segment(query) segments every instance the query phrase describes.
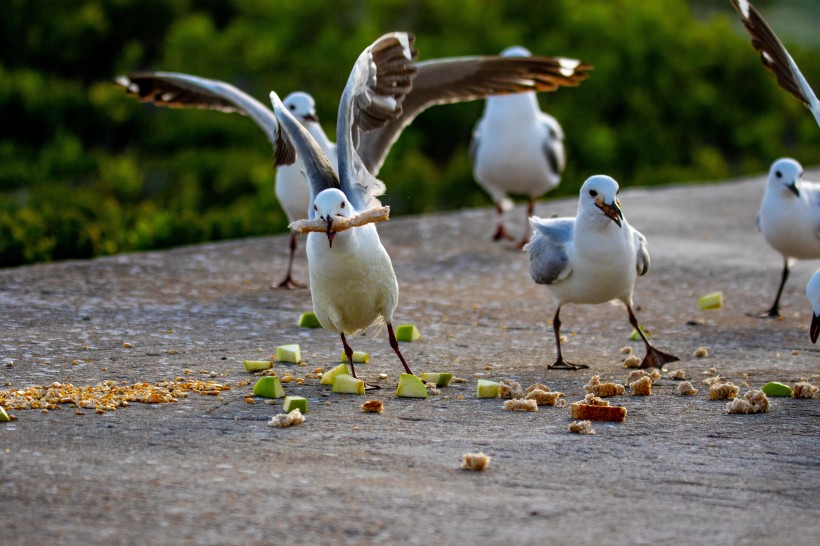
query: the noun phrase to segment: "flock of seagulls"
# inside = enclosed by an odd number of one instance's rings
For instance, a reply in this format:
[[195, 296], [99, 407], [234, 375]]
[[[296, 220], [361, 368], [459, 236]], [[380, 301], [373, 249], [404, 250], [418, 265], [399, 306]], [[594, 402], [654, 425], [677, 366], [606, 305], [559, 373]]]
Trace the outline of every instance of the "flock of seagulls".
[[[319, 126], [313, 98], [305, 92], [290, 93], [282, 102], [276, 92], [270, 92], [271, 109], [229, 83], [181, 73], [141, 72], [119, 77], [116, 82], [137, 99], [161, 106], [210, 109], [247, 115], [262, 129], [273, 146], [277, 197], [291, 222], [306, 218], [320, 221], [324, 231], [308, 233], [306, 247], [313, 309], [323, 328], [339, 334], [350, 363], [353, 351], [346, 338], [373, 325], [386, 325], [389, 343], [407, 374], [412, 372], [400, 350], [391, 322], [400, 296], [394, 268], [373, 222], [339, 232], [333, 227], [342, 218], [349, 219], [380, 204], [378, 198], [387, 187], [376, 177], [393, 143], [420, 112], [438, 104], [486, 99], [484, 112], [475, 129], [471, 149], [475, 179], [491, 195], [499, 215], [494, 239], [512, 238], [504, 228], [503, 213], [510, 205], [508, 192], [528, 196], [527, 216], [532, 229], [518, 243], [527, 252], [533, 282], [546, 285], [558, 304], [552, 321], [558, 357], [549, 368], [574, 370], [588, 367], [562, 358], [559, 311], [566, 304], [598, 304], [619, 299], [626, 307], [629, 321], [646, 346], [641, 368], [660, 367], [679, 358], [658, 350], [648, 341], [634, 314], [632, 300], [636, 279], [648, 271], [650, 261], [646, 238], [627, 222], [617, 196], [619, 183], [605, 175], [591, 176], [581, 187], [576, 217], [543, 219], [533, 216], [534, 200], [558, 185], [566, 161], [561, 127], [557, 120], [540, 110], [535, 93], [580, 84], [592, 66], [574, 58], [534, 56], [520, 46], [508, 48], [498, 56], [455, 57], [418, 62], [412, 33], [396, 32], [383, 35], [364, 50], [354, 64], [339, 102], [335, 145]], [[820, 185], [802, 181], [802, 167], [792, 159], [779, 159], [772, 166], [757, 222], [766, 239], [785, 258], [781, 281], [773, 306], [764, 316], [778, 316], [780, 297], [793, 259], [820, 259]], [[820, 124], [818, 100], [784, 47], [759, 13], [745, 0], [731, 0], [766, 67], [776, 73], [778, 82], [810, 108]], [[806, 291], [813, 310], [810, 337], [815, 343], [820, 332], [820, 270], [810, 280]], [[293, 278], [291, 268], [297, 245], [296, 232], [291, 235], [288, 271], [277, 287], [292, 288], [304, 286]]]

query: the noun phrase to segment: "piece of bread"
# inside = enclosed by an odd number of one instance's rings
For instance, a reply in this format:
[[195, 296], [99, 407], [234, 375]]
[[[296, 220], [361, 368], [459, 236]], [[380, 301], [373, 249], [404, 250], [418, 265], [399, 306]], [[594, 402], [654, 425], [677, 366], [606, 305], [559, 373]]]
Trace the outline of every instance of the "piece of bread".
[[625, 419], [627, 412], [626, 408], [622, 406], [610, 406], [608, 402], [589, 393], [583, 401], [576, 402], [571, 404], [571, 414], [573, 419], [580, 420], [621, 422]]
[[596, 434], [596, 432], [591, 425], [591, 421], [587, 420], [582, 421], [574, 421], [567, 426], [569, 432], [580, 434]]
[[538, 410], [538, 404], [536, 400], [530, 399], [514, 398], [504, 402], [503, 409], [510, 411], [526, 411], [530, 412]]
[[759, 390], [751, 390], [746, 392], [742, 398], [737, 397], [727, 403], [727, 412], [731, 414], [748, 414], [768, 412], [769, 406], [769, 400], [765, 393]]
[[531, 391], [528, 388], [528, 393], [525, 398], [528, 400], [534, 400], [538, 406], [555, 406], [560, 404], [561, 406], [565, 405], [564, 394], [560, 392], [546, 391], [539, 389], [535, 389]]
[[550, 392], [552, 390], [548, 386], [542, 383], [539, 383], [531, 385], [526, 389], [526, 394], [529, 394], [536, 389], [541, 390], [546, 392]]
[[651, 377], [647, 375], [629, 384], [629, 386], [633, 393], [633, 395], [642, 396], [648, 396], [652, 394], [652, 382]]
[[286, 414], [284, 413], [274, 416], [268, 424], [270, 426], [282, 428], [302, 424], [305, 420], [305, 418], [299, 409], [297, 408]]
[[675, 380], [685, 380], [686, 378], [686, 373], [684, 369], [679, 369], [677, 370], [671, 371], [667, 374], [667, 378]]
[[735, 398], [739, 392], [739, 387], [730, 382], [724, 383], [716, 383], [711, 385], [710, 387], [709, 400], [726, 400]]
[[477, 453], [464, 453], [461, 468], [466, 470], [477, 471], [483, 471], [488, 467], [491, 457], [481, 452]]
[[624, 361], [624, 367], [629, 368], [638, 368], [641, 363], [641, 359], [636, 356], [632, 355], [627, 357]]
[[507, 379], [502, 379], [499, 383], [499, 398], [509, 399], [524, 398], [524, 392], [522, 387], [519, 382]]
[[369, 400], [361, 404], [362, 411], [372, 413], [383, 413], [383, 403], [381, 400], [373, 399], [374, 400]]
[[[381, 222], [389, 220], [390, 206], [384, 206], [371, 208], [351, 217], [344, 217], [338, 216], [334, 218], [332, 225], [332, 230], [334, 233], [371, 223]], [[300, 233], [315, 232], [324, 232], [328, 229], [325, 222], [318, 218], [314, 218], [313, 220], [303, 219], [292, 222], [288, 227]]]
[[811, 384], [805, 378], [799, 382], [795, 384], [792, 393], [792, 398], [815, 398], [818, 392], [818, 387]]
[[609, 397], [623, 394], [625, 389], [623, 385], [616, 384], [611, 382], [601, 383], [599, 375], [593, 375], [585, 386], [585, 391], [599, 397]]
[[680, 395], [689, 396], [697, 394], [698, 392], [689, 381], [685, 381], [680, 384], [678, 389]]

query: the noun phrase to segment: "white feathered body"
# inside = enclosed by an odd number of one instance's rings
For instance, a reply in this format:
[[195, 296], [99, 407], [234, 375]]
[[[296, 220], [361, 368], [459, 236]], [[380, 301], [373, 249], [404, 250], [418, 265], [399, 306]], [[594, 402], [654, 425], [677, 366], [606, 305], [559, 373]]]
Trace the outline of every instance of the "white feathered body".
[[820, 259], [820, 183], [802, 181], [799, 185], [799, 197], [783, 186], [769, 184], [764, 194], [758, 219], [760, 229], [768, 243], [785, 257], [800, 259]]

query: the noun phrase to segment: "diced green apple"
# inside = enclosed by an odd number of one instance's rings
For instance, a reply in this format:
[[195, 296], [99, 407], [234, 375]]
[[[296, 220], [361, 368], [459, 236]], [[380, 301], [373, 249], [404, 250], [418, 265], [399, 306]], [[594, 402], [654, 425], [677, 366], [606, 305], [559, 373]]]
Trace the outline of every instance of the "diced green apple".
[[768, 396], [783, 397], [792, 397], [792, 389], [787, 385], [777, 382], [770, 382], [766, 384], [760, 389]]
[[419, 398], [428, 398], [428, 393], [425, 384], [415, 375], [406, 373], [402, 373], [396, 390], [396, 395], [400, 397]]
[[301, 328], [321, 328], [321, 325], [318, 320], [314, 312], [310, 311], [301, 314], [299, 318], [298, 325]]
[[494, 381], [483, 379], [478, 379], [477, 384], [477, 398], [495, 398], [499, 396], [500, 383]]
[[286, 413], [298, 408], [303, 414], [307, 413], [308, 409], [308, 401], [305, 397], [297, 396], [285, 396], [283, 403], [283, 411]]
[[416, 341], [421, 338], [421, 334], [414, 324], [403, 324], [397, 326], [395, 333], [396, 340], [403, 342], [411, 342]]
[[2, 406], [0, 406], [0, 422], [10, 422], [11, 418], [10, 417]]
[[285, 396], [285, 392], [278, 377], [272, 376], [266, 376], [259, 379], [254, 386], [253, 395], [271, 399], [280, 398]]
[[273, 362], [266, 360], [243, 360], [243, 364], [248, 372], [252, 372], [261, 371], [269, 369], [273, 367]]
[[[630, 340], [633, 341], [637, 341], [641, 340], [641, 338], [637, 330], [633, 329], [630, 335]], [[646, 337], [652, 337], [652, 335], [650, 331], [640, 326], [641, 329]]]
[[328, 371], [323, 374], [321, 379], [320, 384], [327, 385], [333, 385], [335, 377], [342, 374], [347, 374], [348, 376], [350, 372], [345, 364], [340, 364]]
[[[357, 351], [353, 351], [352, 355], [354, 364], [364, 363], [368, 363], [370, 357], [369, 353], [365, 352]], [[343, 351], [341, 358], [341, 362], [348, 362], [347, 356]]]
[[334, 377], [333, 381], [332, 392], [337, 393], [343, 393], [364, 395], [365, 391], [365, 386], [363, 381], [346, 374], [339, 374]]
[[276, 347], [276, 358], [278, 362], [295, 363], [299, 363], [301, 360], [300, 348], [298, 344], [289, 344]]
[[445, 387], [449, 386], [451, 380], [454, 374], [450, 373], [437, 373], [423, 372], [421, 375], [421, 381], [425, 383], [431, 382], [436, 384], [438, 386]]
[[700, 310], [714, 310], [719, 309], [723, 307], [723, 296], [722, 292], [718, 291], [703, 296], [699, 298], [698, 302]]

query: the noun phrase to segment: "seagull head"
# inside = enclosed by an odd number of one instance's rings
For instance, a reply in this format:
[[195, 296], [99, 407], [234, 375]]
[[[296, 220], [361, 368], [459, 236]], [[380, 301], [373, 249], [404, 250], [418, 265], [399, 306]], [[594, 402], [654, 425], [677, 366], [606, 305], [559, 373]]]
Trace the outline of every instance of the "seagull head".
[[501, 52], [501, 56], [508, 57], [528, 57], [532, 55], [529, 50], [521, 46], [509, 46]]
[[596, 175], [587, 179], [582, 186], [580, 192], [580, 201], [579, 206], [584, 210], [594, 212], [593, 206], [599, 209], [606, 217], [614, 222], [618, 227], [622, 227], [623, 214], [620, 208], [620, 203], [617, 197], [619, 187], [616, 181], [610, 177], [605, 175]]
[[775, 161], [770, 168], [768, 184], [771, 189], [784, 188], [788, 190], [798, 197], [800, 196], [799, 183], [802, 177], [803, 169], [800, 163], [793, 159], [789, 158], [782, 158]]
[[300, 121], [303, 125], [307, 122], [318, 122], [318, 117], [315, 110], [315, 102], [312, 96], [304, 92], [293, 92], [284, 99], [283, 103], [295, 118]]
[[333, 230], [333, 223], [336, 218], [341, 217], [351, 217], [354, 213], [352, 206], [343, 192], [335, 188], [330, 188], [324, 190], [317, 195], [314, 201], [314, 218], [318, 217], [325, 222], [328, 241], [331, 248], [335, 234]]

